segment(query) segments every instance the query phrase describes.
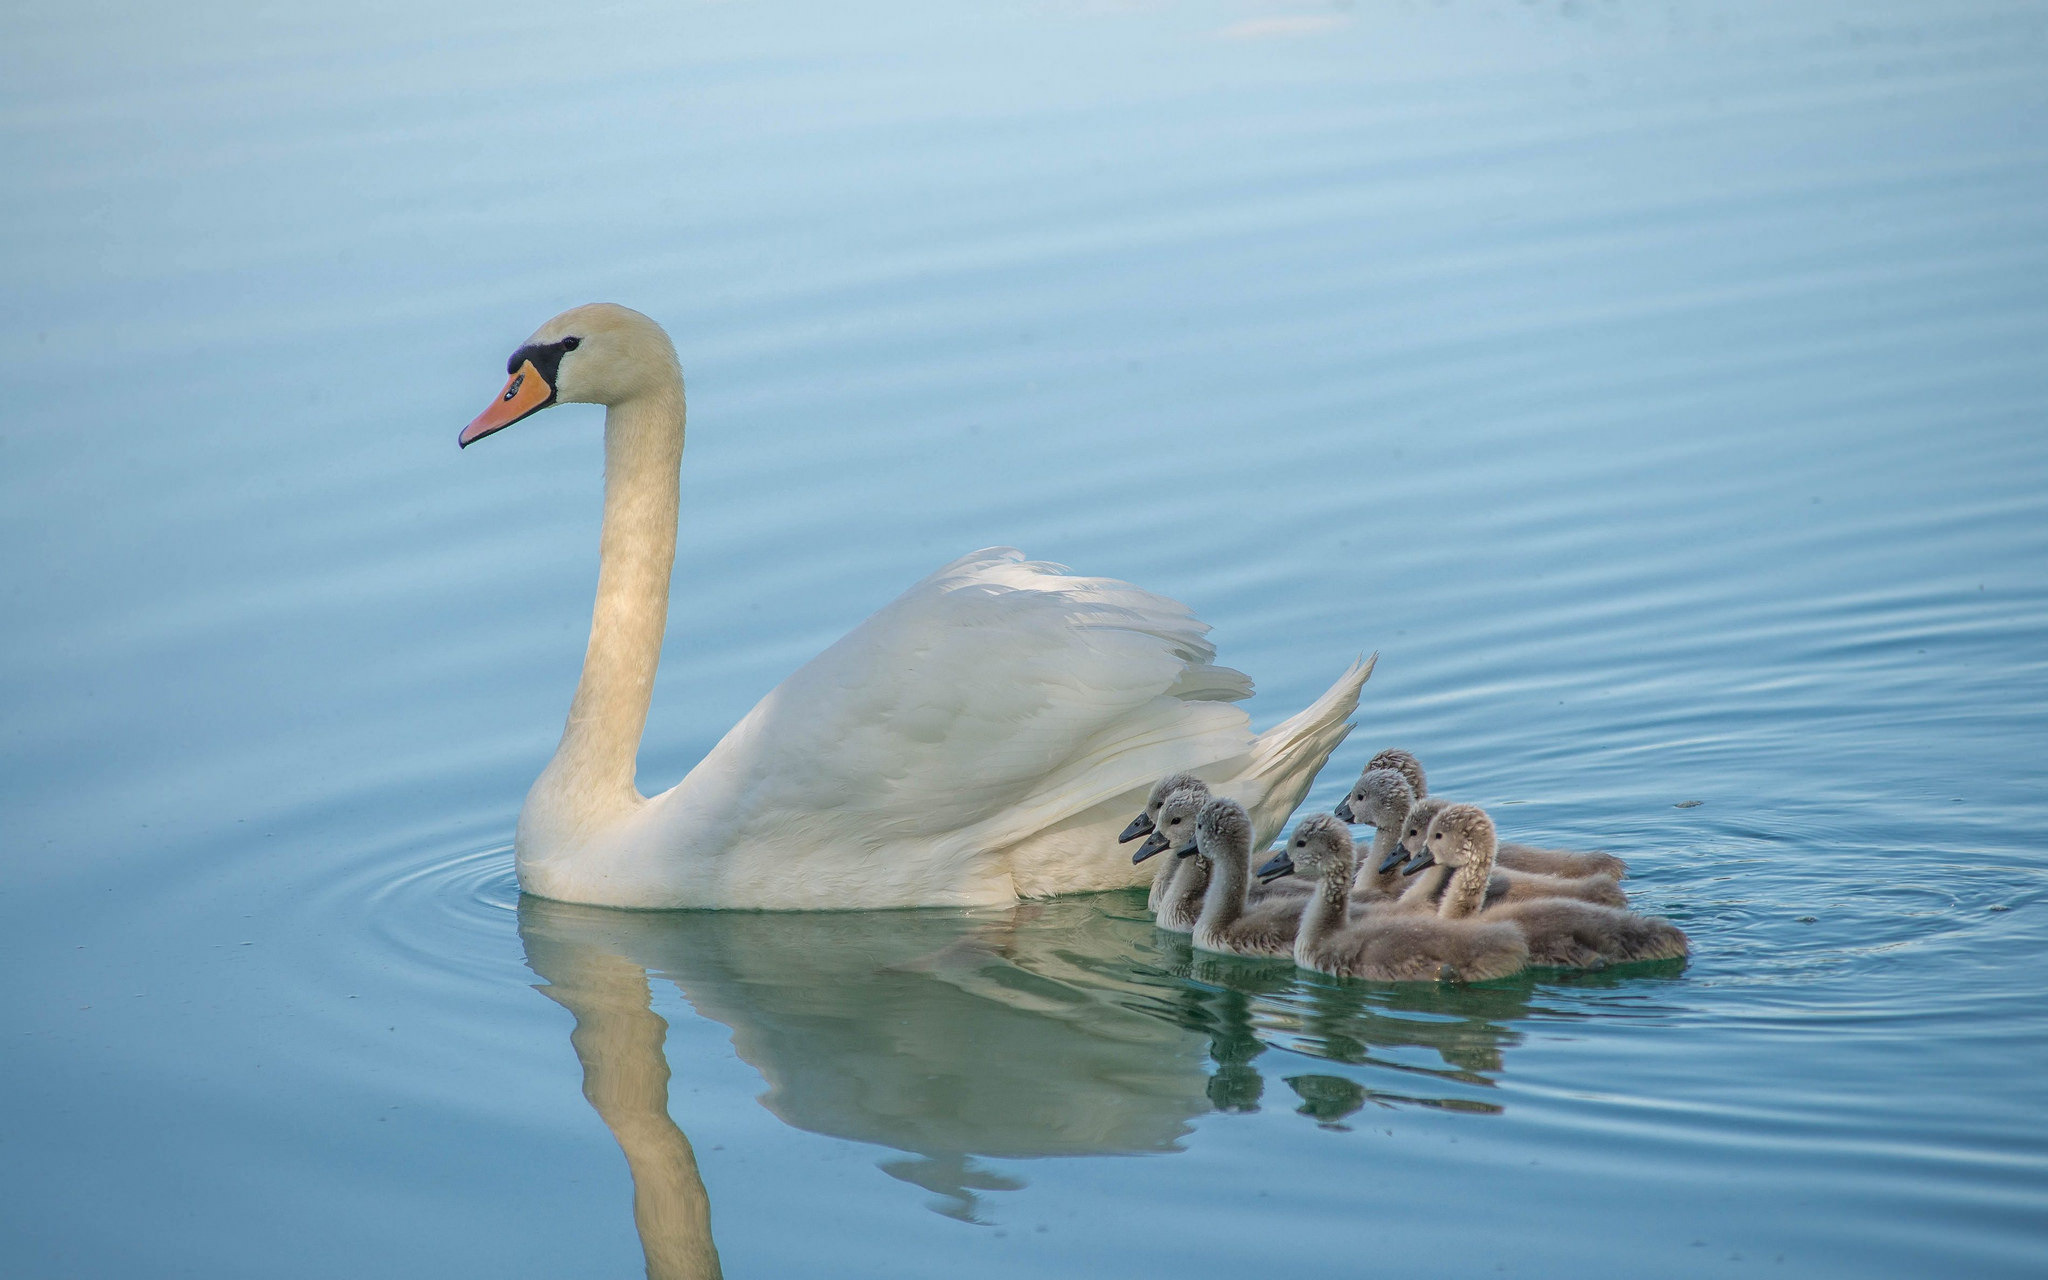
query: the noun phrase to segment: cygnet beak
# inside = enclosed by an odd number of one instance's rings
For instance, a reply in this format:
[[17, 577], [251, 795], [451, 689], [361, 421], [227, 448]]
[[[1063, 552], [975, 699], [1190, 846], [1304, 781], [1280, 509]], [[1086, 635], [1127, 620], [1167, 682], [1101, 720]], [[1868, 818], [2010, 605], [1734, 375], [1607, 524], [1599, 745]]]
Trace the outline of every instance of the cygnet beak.
[[1175, 856], [1181, 858], [1192, 856], [1197, 853], [1198, 849], [1197, 842], [1192, 840], [1184, 847], [1174, 852]]
[[1294, 873], [1295, 867], [1290, 855], [1286, 850], [1282, 850], [1260, 866], [1256, 873], [1261, 881], [1269, 883], [1280, 878]]
[[1168, 837], [1163, 832], [1155, 830], [1132, 855], [1132, 861], [1135, 865], [1167, 850], [1170, 844]]
[[1339, 802], [1334, 811], [1334, 815], [1347, 824], [1356, 824], [1359, 820], [1355, 817], [1348, 796], [1345, 801]]
[[527, 360], [513, 373], [497, 399], [462, 430], [458, 437], [459, 447], [465, 447], [554, 403], [556, 391], [531, 361]]
[[1397, 846], [1394, 851], [1387, 856], [1378, 867], [1378, 874], [1384, 874], [1392, 870], [1406, 860], [1409, 856], [1405, 849]]
[[1435, 859], [1433, 853], [1426, 849], [1414, 857], [1414, 859], [1403, 871], [1404, 876], [1413, 875], [1435, 864]]
[[1150, 816], [1144, 812], [1140, 812], [1121, 833], [1118, 838], [1119, 843], [1127, 843], [1153, 831], [1154, 824]]

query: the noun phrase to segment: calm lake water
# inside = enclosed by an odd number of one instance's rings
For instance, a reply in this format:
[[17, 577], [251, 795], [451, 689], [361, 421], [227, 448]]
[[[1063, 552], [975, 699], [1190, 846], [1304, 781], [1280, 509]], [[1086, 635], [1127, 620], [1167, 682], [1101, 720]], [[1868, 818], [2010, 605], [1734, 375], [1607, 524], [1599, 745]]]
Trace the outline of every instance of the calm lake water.
[[[734, 1276], [2041, 1275], [2048, 1244], [2048, 4], [1390, 4], [600, 5], [370, 2], [351, 6], [16, 5], [0, 48], [0, 338], [11, 358], [0, 440], [1, 1255], [20, 1276], [677, 1276]], [[519, 801], [553, 746], [581, 656], [596, 565], [599, 411], [564, 407], [461, 454], [453, 436], [500, 386], [504, 356], [550, 314], [594, 298], [640, 307], [675, 334], [692, 400], [674, 614], [642, 763], [643, 789], [665, 788], [781, 676], [942, 560], [996, 542], [1185, 599], [1259, 688], [1257, 724], [1291, 714], [1365, 649], [1383, 659], [1310, 807], [1328, 809], [1377, 747], [1417, 750], [1440, 790], [1492, 806], [1511, 836], [1625, 853], [1636, 898], [1691, 932], [1690, 966], [1446, 990], [1345, 983], [1190, 953], [1125, 893], [976, 913], [630, 914], [519, 900], [508, 851]]]

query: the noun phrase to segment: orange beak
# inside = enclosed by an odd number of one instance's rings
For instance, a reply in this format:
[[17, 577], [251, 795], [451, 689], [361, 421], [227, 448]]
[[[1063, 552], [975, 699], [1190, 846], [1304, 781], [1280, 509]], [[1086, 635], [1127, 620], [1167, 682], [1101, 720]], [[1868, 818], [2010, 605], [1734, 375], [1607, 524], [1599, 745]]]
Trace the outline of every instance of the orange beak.
[[465, 447], [554, 403], [555, 392], [529, 359], [512, 375], [498, 398], [462, 430], [458, 438], [459, 447]]

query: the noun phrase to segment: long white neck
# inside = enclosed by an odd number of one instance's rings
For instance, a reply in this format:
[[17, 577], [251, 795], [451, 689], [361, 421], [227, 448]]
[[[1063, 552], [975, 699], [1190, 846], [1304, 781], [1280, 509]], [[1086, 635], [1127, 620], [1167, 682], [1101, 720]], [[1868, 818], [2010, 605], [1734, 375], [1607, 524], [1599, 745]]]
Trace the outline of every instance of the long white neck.
[[599, 575], [590, 636], [581, 675], [557, 750], [529, 793], [521, 818], [520, 844], [536, 839], [556, 848], [573, 843], [641, 802], [634, 771], [664, 637], [679, 510], [679, 466], [684, 443], [685, 407], [679, 375], [646, 393], [608, 407], [605, 429], [605, 487]]

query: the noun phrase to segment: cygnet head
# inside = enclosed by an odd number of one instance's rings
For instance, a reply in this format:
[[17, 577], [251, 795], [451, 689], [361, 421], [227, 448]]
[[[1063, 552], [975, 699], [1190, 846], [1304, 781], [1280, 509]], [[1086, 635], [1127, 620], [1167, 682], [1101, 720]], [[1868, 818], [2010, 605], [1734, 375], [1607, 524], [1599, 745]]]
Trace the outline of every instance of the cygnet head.
[[1381, 828], [1400, 830], [1416, 800], [1410, 786], [1402, 774], [1391, 768], [1367, 769], [1359, 779], [1335, 816], [1343, 821]]
[[1425, 855], [1436, 862], [1453, 867], [1461, 867], [1477, 861], [1490, 861], [1494, 854], [1496, 835], [1494, 824], [1483, 810], [1473, 805], [1457, 804], [1446, 807], [1432, 822], [1426, 840]]
[[1169, 849], [1182, 856], [1195, 852], [1195, 834], [1197, 817], [1211, 798], [1206, 786], [1198, 783], [1196, 787], [1185, 787], [1168, 794], [1158, 811], [1155, 828], [1133, 856], [1134, 865]]
[[1419, 799], [1427, 796], [1428, 790], [1425, 772], [1418, 759], [1411, 753], [1403, 749], [1389, 748], [1378, 753], [1367, 763], [1366, 770], [1389, 768], [1399, 772], [1408, 783], [1415, 797]]
[[1192, 790], [1205, 797], [1209, 794], [1207, 784], [1193, 773], [1180, 772], [1165, 776], [1150, 791], [1144, 808], [1119, 836], [1119, 843], [1125, 843], [1151, 833], [1156, 829], [1160, 812], [1169, 796], [1180, 790]]
[[618, 304], [598, 303], [575, 307], [546, 322], [507, 361], [508, 382], [496, 400], [459, 433], [458, 444], [464, 447], [557, 403], [616, 404], [680, 385], [680, 366], [667, 333], [649, 317]]
[[1412, 855], [1419, 855], [1424, 852], [1427, 834], [1433, 821], [1449, 804], [1448, 800], [1439, 797], [1419, 800], [1413, 805], [1405, 822], [1402, 827], [1399, 848]]
[[1235, 801], [1216, 796], [1204, 804], [1198, 815], [1195, 828], [1196, 845], [1178, 851], [1183, 857], [1198, 851], [1213, 863], [1220, 863], [1226, 860], [1241, 863], [1248, 861], [1252, 839], [1252, 825], [1247, 811]]
[[1291, 874], [1299, 874], [1314, 879], [1324, 878], [1334, 869], [1348, 882], [1354, 865], [1354, 845], [1346, 825], [1332, 814], [1313, 814], [1301, 821], [1284, 847], [1257, 870], [1260, 880], [1269, 881]]

